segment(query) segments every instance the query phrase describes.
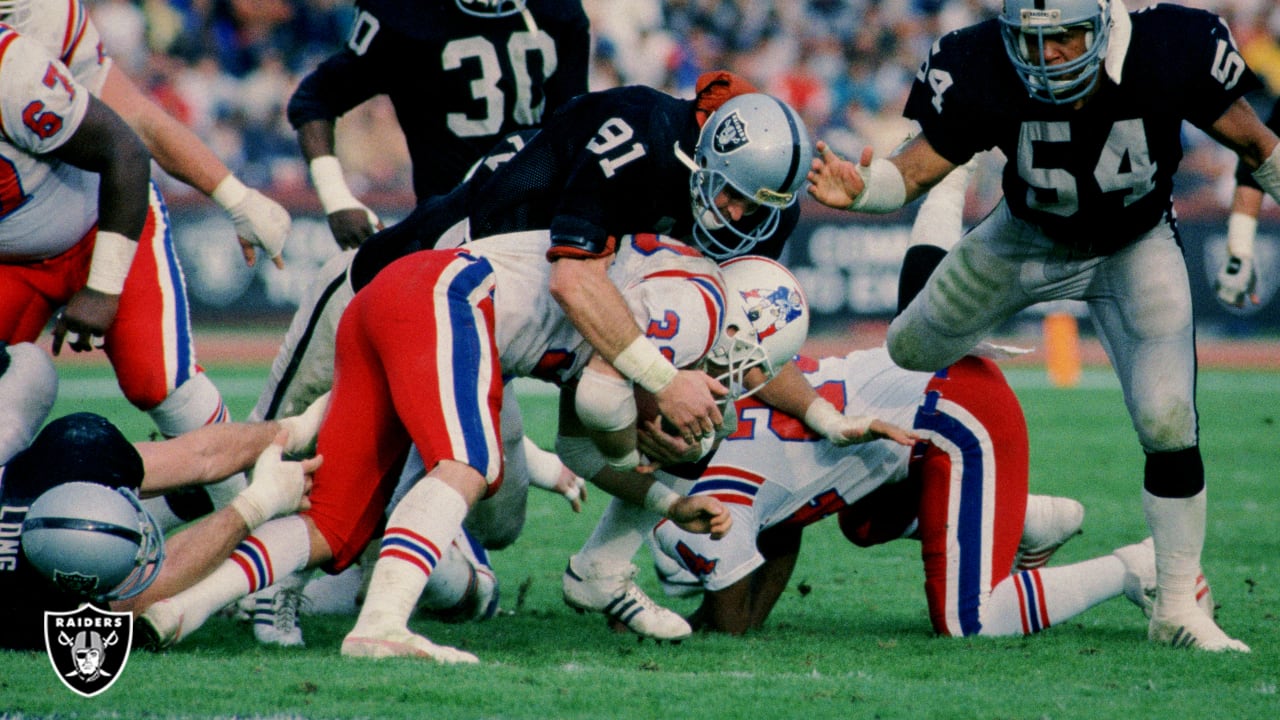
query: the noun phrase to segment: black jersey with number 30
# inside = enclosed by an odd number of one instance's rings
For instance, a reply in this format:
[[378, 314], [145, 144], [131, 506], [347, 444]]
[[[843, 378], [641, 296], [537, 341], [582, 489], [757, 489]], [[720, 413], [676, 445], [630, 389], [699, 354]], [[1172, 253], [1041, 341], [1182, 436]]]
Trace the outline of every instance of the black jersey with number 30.
[[460, 180], [468, 168], [508, 133], [540, 125], [544, 116], [587, 89], [589, 38], [588, 22], [580, 0], [529, 0], [527, 8], [538, 30], [532, 34], [522, 14], [499, 18], [478, 18], [462, 12], [452, 0], [425, 2], [401, 0], [360, 0], [347, 48], [329, 58], [303, 80], [288, 105], [288, 119], [295, 128], [315, 119], [333, 120], [368, 99], [385, 93], [393, 103], [413, 164], [413, 186], [418, 199], [450, 191]]
[[1132, 33], [1118, 86], [1103, 74], [1097, 90], [1079, 110], [1031, 99], [1004, 52], [998, 19], [950, 33], [939, 40], [916, 77], [904, 114], [920, 123], [923, 135], [944, 158], [960, 165], [977, 152], [997, 145], [1008, 159], [1002, 180], [1005, 197], [1012, 214], [1036, 225], [1057, 242], [1097, 255], [1115, 252], [1154, 226], [1171, 209], [1173, 177], [1182, 156], [1181, 133], [1184, 119], [1203, 129], [1213, 124], [1237, 98], [1261, 85], [1238, 54], [1226, 23], [1211, 13], [1166, 4], [1131, 13]]

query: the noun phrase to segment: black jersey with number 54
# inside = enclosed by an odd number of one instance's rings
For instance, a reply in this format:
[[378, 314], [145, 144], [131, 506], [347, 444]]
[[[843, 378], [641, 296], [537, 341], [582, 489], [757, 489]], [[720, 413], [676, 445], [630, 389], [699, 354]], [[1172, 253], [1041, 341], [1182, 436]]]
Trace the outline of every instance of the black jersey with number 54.
[[[1108, 254], [1123, 247], [1154, 226], [1171, 209], [1173, 178], [1182, 154], [1182, 121], [1207, 129], [1239, 97], [1261, 85], [1239, 55], [1226, 23], [1211, 13], [1167, 4], [1131, 13], [1132, 29], [1119, 84], [1104, 75], [1096, 91], [1079, 110], [1031, 99], [1004, 52], [998, 20], [990, 20], [941, 37], [917, 75], [903, 114], [920, 123], [923, 134], [940, 155], [959, 165], [979, 151], [998, 146], [1008, 159], [1003, 176], [1003, 191], [1012, 214], [1038, 226], [1055, 241], [1094, 254]], [[1112, 45], [1123, 42], [1118, 33], [1111, 32]]]
[[589, 43], [588, 21], [580, 0], [528, 0], [527, 8], [537, 30], [533, 32], [521, 13], [499, 18], [471, 16], [461, 11], [453, 0], [358, 0], [352, 31], [345, 49], [327, 59], [303, 80], [288, 104], [288, 119], [295, 128], [315, 119], [333, 120], [375, 95], [387, 95], [392, 102], [412, 159], [414, 192], [419, 200], [452, 190], [470, 166], [509, 133], [541, 125], [543, 117], [586, 89]]

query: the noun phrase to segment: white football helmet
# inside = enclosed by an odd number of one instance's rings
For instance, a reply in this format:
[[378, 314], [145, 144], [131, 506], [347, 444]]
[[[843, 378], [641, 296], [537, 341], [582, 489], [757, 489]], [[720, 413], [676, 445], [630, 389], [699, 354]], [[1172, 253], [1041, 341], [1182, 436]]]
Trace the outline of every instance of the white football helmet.
[[[694, 242], [704, 254], [719, 261], [749, 252], [758, 242], [769, 237], [778, 227], [781, 210], [795, 203], [813, 159], [813, 146], [805, 124], [796, 111], [780, 100], [767, 94], [751, 93], [730, 98], [708, 118], [702, 129], [693, 158], [694, 168], [690, 183], [695, 222]], [[755, 211], [767, 213], [748, 231], [739, 230], [715, 204], [716, 197], [727, 186], [760, 207]]]
[[463, 12], [469, 15], [486, 18], [505, 17], [521, 13], [525, 8], [527, 0], [455, 0], [458, 8]]
[[721, 267], [726, 286], [726, 310], [725, 329], [707, 357], [710, 363], [727, 369], [716, 378], [730, 390], [729, 397], [730, 402], [751, 395], [765, 383], [748, 390], [745, 383], [745, 375], [751, 368], [760, 367], [767, 378], [772, 378], [777, 371], [798, 353], [807, 336], [810, 313], [808, 303], [795, 277], [777, 261], [759, 256], [742, 256], [722, 263]]
[[58, 485], [40, 495], [30, 506], [21, 531], [21, 546], [28, 560], [44, 575], [65, 591], [102, 601], [130, 598], [142, 592], [156, 579], [164, 557], [163, 532], [135, 495], [126, 488], [113, 489], [101, 484], [77, 481]]
[[[1002, 13], [999, 18], [1006, 52], [1031, 96], [1040, 101], [1055, 104], [1069, 104], [1087, 95], [1097, 84], [1101, 65], [1105, 57], [1109, 37], [1111, 0], [1004, 0]], [[1080, 57], [1065, 63], [1049, 65], [1043, 61], [1045, 36], [1055, 36], [1074, 26], [1084, 26], [1086, 31], [1086, 50]]]

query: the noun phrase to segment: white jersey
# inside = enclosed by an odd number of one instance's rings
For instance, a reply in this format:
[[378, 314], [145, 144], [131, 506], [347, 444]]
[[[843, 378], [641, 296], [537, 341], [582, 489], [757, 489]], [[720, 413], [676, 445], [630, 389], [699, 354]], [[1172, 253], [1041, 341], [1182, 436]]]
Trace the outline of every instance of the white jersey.
[[0, 238], [0, 260], [8, 262], [32, 261], [55, 256], [75, 245], [96, 223], [98, 177], [48, 156], [75, 134], [85, 116], [91, 91], [73, 78], [69, 70], [40, 44], [22, 36], [7, 26], [0, 25], [0, 148]]
[[75, 79], [87, 87], [95, 94], [99, 94], [105, 81], [111, 61], [105, 54], [100, 35], [81, 0], [29, 0], [32, 11], [15, 26], [24, 37], [38, 42], [70, 69]]
[[[676, 367], [687, 367], [701, 360], [711, 349], [722, 329], [725, 305], [724, 283], [717, 264], [687, 245], [668, 238], [647, 234], [621, 238], [608, 275], [620, 290], [643, 332]], [[551, 266], [545, 257], [551, 241], [548, 231], [532, 231], [487, 237], [467, 244], [466, 251], [487, 258], [495, 273], [496, 340], [505, 377], [533, 377], [559, 383], [575, 377], [589, 361], [592, 350], [548, 291]]]
[[[692, 565], [697, 557], [717, 557], [705, 574], [705, 588], [713, 591], [725, 588], [755, 570], [763, 561], [755, 546], [758, 532], [788, 520], [808, 524], [850, 505], [884, 484], [898, 482], [907, 477], [911, 449], [885, 440], [838, 447], [812, 432], [799, 420], [773, 409], [752, 397], [739, 402], [737, 431], [723, 442], [689, 494], [711, 494], [726, 504], [735, 519], [729, 535], [717, 541], [683, 532], [670, 523], [660, 524], [656, 533], [664, 550]], [[912, 427], [932, 374], [904, 370], [896, 366], [882, 347], [815, 362], [802, 357], [796, 362], [813, 388], [848, 416], [872, 415], [900, 427]], [[663, 473], [669, 484], [677, 480]]]

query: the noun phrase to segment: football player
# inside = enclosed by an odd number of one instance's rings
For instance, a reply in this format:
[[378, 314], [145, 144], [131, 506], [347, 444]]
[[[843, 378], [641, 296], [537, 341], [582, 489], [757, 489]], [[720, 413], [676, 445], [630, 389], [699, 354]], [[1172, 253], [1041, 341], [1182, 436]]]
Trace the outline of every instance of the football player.
[[[84, 201], [94, 190], [85, 184], [80, 200], [54, 197], [55, 182], [37, 179], [21, 162], [12, 183], [30, 197], [14, 197], [5, 214], [23, 204], [22, 210], [0, 220], [0, 237], [24, 233], [22, 223], [39, 222], [54, 242], [23, 248], [23, 243], [41, 243], [37, 235], [20, 242], [6, 241], [1, 289], [0, 337], [12, 342], [35, 339], [56, 307], [72, 298], [64, 317], [76, 330], [86, 293], [74, 295], [91, 248], [101, 273], [114, 252], [118, 275], [130, 277], [126, 293], [119, 291], [119, 319], [101, 344], [116, 370], [126, 398], [150, 414], [164, 436], [173, 436], [228, 417], [219, 392], [196, 365], [182, 272], [175, 253], [162, 197], [155, 186], [144, 231], [144, 256], [130, 265], [132, 245], [113, 244], [114, 235], [100, 233], [111, 228], [110, 211], [98, 225], [101, 241], [93, 240], [93, 216]], [[65, 65], [69, 78], [80, 83], [129, 125], [165, 171], [216, 199], [232, 217], [247, 263], [254, 264], [257, 246], [264, 249], [277, 266], [283, 267], [281, 251], [291, 225], [288, 213], [275, 202], [242, 184], [191, 131], [148, 99], [104, 52], [98, 31], [79, 0], [0, 0], [0, 19], [18, 29], [24, 38], [36, 41]], [[244, 486], [244, 477], [230, 477], [224, 482], [145, 503], [165, 528], [175, 527], [225, 504]], [[89, 330], [70, 346], [77, 351], [90, 350]], [[66, 165], [57, 174], [78, 172]], [[93, 276], [94, 283], [108, 282]]]
[[[429, 472], [406, 492], [386, 519], [379, 555], [356, 626], [343, 641], [342, 654], [358, 656], [417, 656], [447, 663], [477, 662], [472, 654], [435, 644], [408, 629], [407, 622], [442, 553], [458, 534], [469, 510], [501, 485], [503, 461], [499, 415], [506, 378], [535, 377], [561, 383], [591, 372], [610, 375], [604, 382], [624, 382], [593, 350], [546, 291], [550, 267], [542, 260], [550, 244], [546, 231], [490, 237], [460, 249], [417, 252], [389, 266], [353, 299], [339, 326], [331, 410], [320, 432], [317, 449], [327, 460], [317, 474], [308, 512], [265, 524], [207, 579], [146, 611], [143, 624], [158, 646], [180, 640], [199, 628], [212, 612], [288, 573], [319, 565], [339, 571], [355, 560], [380, 527], [400, 469], [412, 445], [421, 455]], [[718, 267], [688, 246], [655, 234], [621, 238], [610, 276], [624, 292], [649, 333], [681, 366], [699, 361], [718, 340], [726, 297]], [[724, 510], [716, 502], [670, 504], [668, 512], [694, 530], [717, 529]], [[635, 464], [625, 451], [606, 451], [618, 464]], [[627, 409], [615, 408], [619, 428], [626, 425]]]
[[1123, 387], [1126, 403], [1145, 454], [1143, 509], [1154, 539], [1159, 590], [1147, 634], [1152, 641], [1213, 651], [1248, 651], [1246, 644], [1227, 635], [1197, 607], [1195, 595], [1206, 528], [1205, 481], [1194, 398], [1195, 356], [1190, 289], [1171, 207], [1171, 187], [1181, 153], [1181, 123], [1188, 120], [1236, 152], [1267, 194], [1280, 198], [1280, 142], [1241, 96], [1260, 85], [1239, 54], [1224, 20], [1208, 12], [1166, 4], [1129, 14], [1119, 0], [1006, 0], [1000, 17], [947, 34], [934, 45], [911, 90], [905, 112], [923, 131], [889, 159], [877, 158], [865, 147], [857, 164], [839, 158], [824, 143], [809, 175], [811, 195], [832, 207], [876, 213], [896, 210], [981, 150], [998, 146], [1007, 158], [1001, 203], [945, 256], [921, 292], [889, 328], [888, 351], [895, 362], [906, 369], [934, 371], [951, 365], [1009, 317], [1033, 303], [1059, 299], [1085, 299]]
[[[57, 376], [46, 352], [30, 343], [0, 345], [0, 425], [6, 433], [0, 452], [0, 608], [7, 620], [0, 624], [0, 649], [37, 649], [43, 647], [44, 611], [73, 610], [85, 601], [110, 602], [114, 610], [137, 609], [191, 584], [215, 567], [248, 532], [266, 520], [305, 507], [306, 481], [322, 461], [284, 462], [281, 454], [305, 452], [313, 443], [325, 405], [322, 400], [301, 416], [265, 423], [222, 423], [206, 426], [168, 441], [131, 443], [105, 417], [80, 412], [53, 420], [40, 430], [56, 395]], [[254, 467], [254, 481], [227, 505], [169, 538], [164, 563], [159, 563], [163, 532], [132, 494], [147, 497], [194, 485], [214, 482]], [[64, 511], [53, 524], [28, 513], [45, 494], [75, 481], [127, 492], [124, 526], [146, 531], [132, 546], [108, 550], [106, 544], [88, 544], [101, 552], [85, 552], [84, 532], [110, 532], [94, 524], [95, 513], [111, 505], [111, 492], [104, 501], [78, 495], [63, 498]], [[102, 585], [90, 583], [104, 567], [133, 567], [137, 571]], [[29, 528], [40, 527], [39, 547], [24, 548]]]
[[157, 164], [171, 176], [210, 197], [226, 211], [233, 222], [247, 265], [254, 266], [258, 249], [262, 249], [277, 267], [283, 268], [282, 250], [292, 225], [289, 214], [283, 207], [257, 190], [245, 186], [187, 126], [170, 115], [153, 101], [112, 61], [82, 0], [0, 0], [0, 20], [15, 27], [25, 36], [41, 43], [67, 66], [75, 77], [122, 117], [148, 148]]
[[327, 59], [303, 79], [287, 105], [288, 120], [298, 133], [301, 149], [338, 246], [353, 249], [381, 225], [376, 216], [350, 192], [335, 153], [335, 119], [377, 95], [389, 98], [405, 136], [412, 166], [414, 192], [419, 201], [453, 190], [473, 164], [510, 133], [541, 126], [543, 118], [586, 89], [589, 45], [588, 20], [580, 0], [514, 0], [498, 3], [481, 0], [434, 0], [425, 3], [400, 0], [357, 0], [355, 20], [345, 48]]
[[935, 632], [949, 637], [1031, 634], [1061, 623], [1100, 602], [1122, 594], [1149, 613], [1155, 578], [1154, 555], [1149, 541], [1123, 547], [1109, 555], [1061, 567], [1042, 568], [1054, 551], [1080, 530], [1084, 509], [1070, 499], [1028, 495], [1028, 450], [1025, 422], [1016, 398], [993, 361], [969, 356], [935, 374], [896, 368], [882, 347], [837, 357], [801, 361], [809, 381], [827, 397], [847, 399], [845, 413], [874, 415], [915, 429], [930, 440], [914, 450], [890, 443], [870, 443], [837, 448], [811, 432], [796, 420], [750, 398], [737, 403], [738, 429], [722, 443], [709, 466], [686, 492], [718, 497], [735, 519], [726, 537], [712, 543], [664, 522], [653, 529], [657, 544], [704, 594], [693, 625], [737, 635], [762, 625], [783, 591], [798, 556], [802, 528], [838, 513], [842, 532], [861, 547], [906, 537], [920, 540], [930, 618]]

